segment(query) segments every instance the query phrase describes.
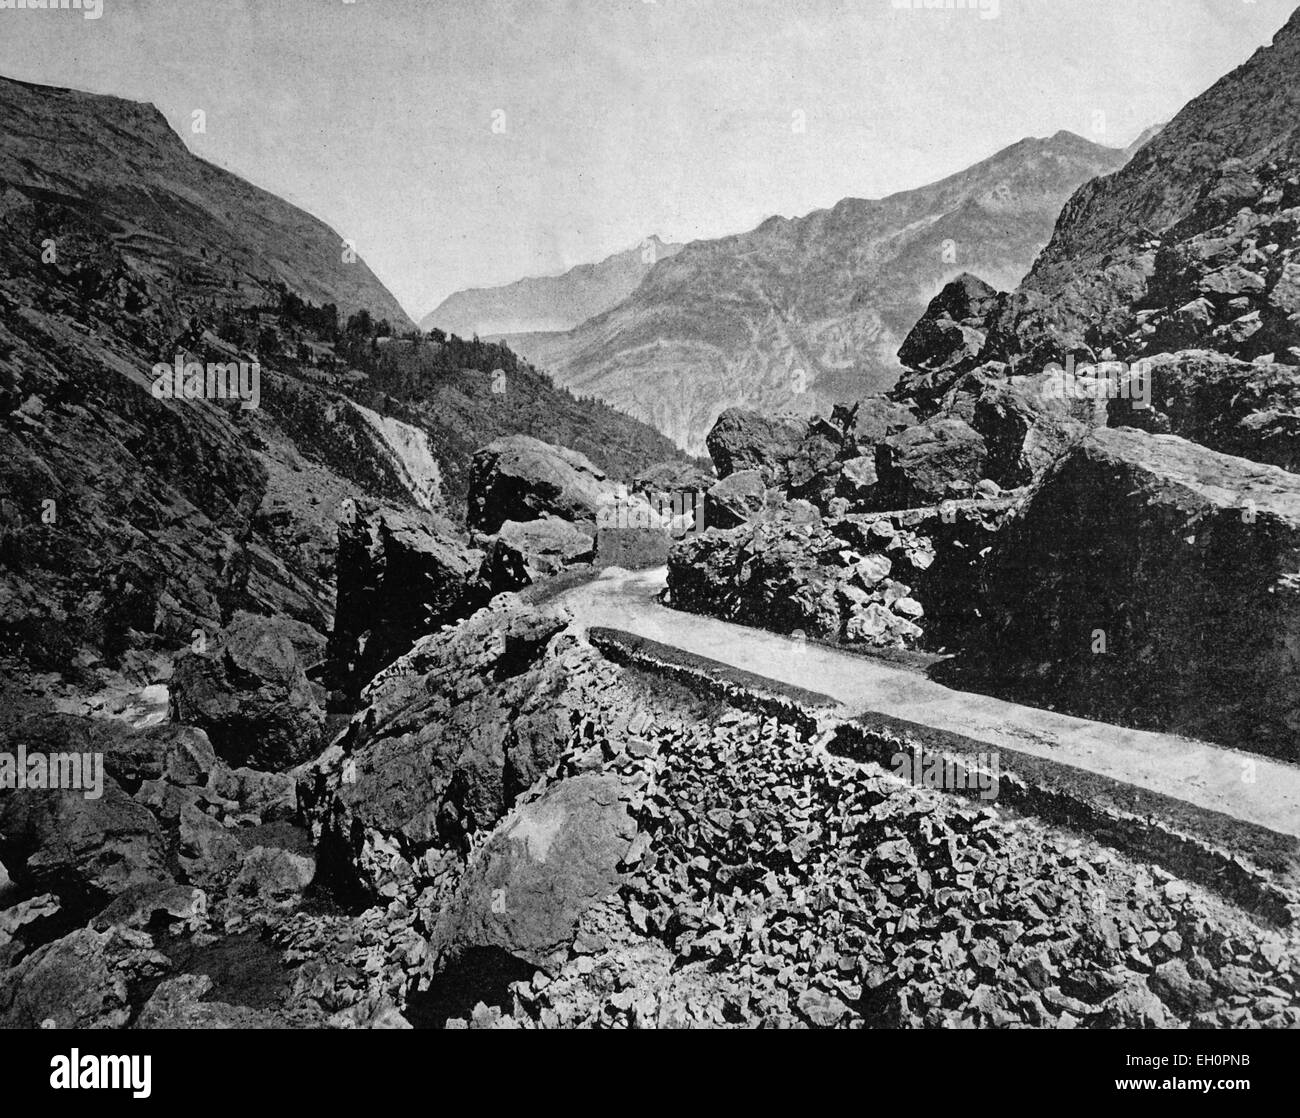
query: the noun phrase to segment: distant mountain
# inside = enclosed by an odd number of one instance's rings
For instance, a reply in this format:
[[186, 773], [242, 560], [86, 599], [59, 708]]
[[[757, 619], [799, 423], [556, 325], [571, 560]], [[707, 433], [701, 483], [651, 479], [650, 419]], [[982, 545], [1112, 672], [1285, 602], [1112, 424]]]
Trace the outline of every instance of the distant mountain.
[[1124, 150], [1130, 158], [1142, 147], [1161, 132], [1164, 127], [1164, 122], [1149, 126], [1143, 130]]
[[940, 182], [877, 200], [849, 199], [801, 218], [772, 217], [750, 233], [691, 244], [657, 265], [625, 301], [566, 334], [515, 339], [522, 353], [575, 391], [604, 400], [655, 426], [692, 453], [701, 453], [705, 435], [723, 409], [737, 405], [766, 413], [826, 411], [832, 402], [854, 399], [889, 388], [901, 371], [895, 356], [901, 340], [943, 284], [965, 271], [975, 272], [997, 286], [1015, 286], [1049, 238], [1061, 205], [1080, 184], [1123, 164], [1125, 153], [1062, 131], [1047, 139], [1026, 139]]
[[465, 337], [482, 337], [568, 330], [614, 306], [630, 295], [656, 262], [675, 255], [683, 246], [664, 242], [655, 235], [630, 250], [610, 256], [598, 263], [579, 265], [558, 276], [527, 278], [499, 287], [470, 289], [454, 293], [420, 321], [422, 330], [437, 328]]
[[[67, 670], [73, 663], [158, 653], [190, 642], [196, 629], [212, 637], [241, 608], [293, 618], [325, 632], [332, 621], [337, 513], [345, 499], [371, 498], [440, 519], [450, 534], [463, 506], [471, 455], [500, 435], [523, 434], [570, 445], [623, 480], [677, 453], [666, 437], [601, 403], [576, 398], [503, 347], [450, 336], [436, 343], [419, 334], [363, 263], [343, 264], [338, 234], [293, 206], [193, 157], [149, 105], [0, 80], [0, 677], [10, 657]], [[194, 397], [159, 390], [158, 366], [170, 368], [199, 365]], [[242, 364], [249, 403], [210, 396]]]

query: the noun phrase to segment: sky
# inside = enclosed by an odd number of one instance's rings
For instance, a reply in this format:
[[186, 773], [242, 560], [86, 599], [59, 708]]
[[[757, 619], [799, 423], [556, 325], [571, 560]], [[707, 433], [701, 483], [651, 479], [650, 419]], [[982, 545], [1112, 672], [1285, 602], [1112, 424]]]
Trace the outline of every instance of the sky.
[[[653, 232], [672, 242], [720, 236], [750, 229], [772, 214], [797, 216], [850, 197], [875, 197], [935, 181], [1023, 138], [1067, 130], [1119, 147], [1177, 109], [1270, 40], [1297, 0], [983, 0], [987, 10], [895, 9], [895, 0], [104, 0], [100, 19], [76, 11], [0, 10], [0, 75], [154, 102], [196, 153], [315, 213], [347, 238], [416, 319], [455, 290], [557, 272], [631, 247]], [[199, 108], [207, 117], [204, 134], [190, 128]]]

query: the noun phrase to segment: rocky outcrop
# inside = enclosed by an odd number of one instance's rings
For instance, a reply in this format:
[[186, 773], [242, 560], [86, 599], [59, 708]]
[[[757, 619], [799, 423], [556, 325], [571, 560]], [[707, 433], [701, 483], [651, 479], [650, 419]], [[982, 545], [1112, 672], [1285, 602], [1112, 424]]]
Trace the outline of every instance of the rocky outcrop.
[[413, 866], [429, 849], [461, 849], [474, 834], [490, 829], [554, 759], [568, 733], [567, 711], [554, 705], [552, 695], [562, 689], [563, 667], [541, 667], [542, 653], [568, 622], [521, 606], [512, 595], [503, 595], [447, 633], [426, 637], [374, 680], [366, 693], [367, 705], [353, 720], [346, 733], [299, 782], [299, 797], [324, 848], [345, 851], [349, 869], [370, 889], [411, 876]]
[[1212, 451], [1180, 438], [1125, 429], [1097, 429], [1045, 475], [1021, 516], [1001, 535], [988, 569], [983, 604], [988, 623], [966, 659], [995, 685], [1092, 716], [1186, 733], [1292, 759], [1300, 758], [1300, 730], [1294, 649], [1300, 605], [1296, 573], [1300, 552], [1300, 478], [1285, 471]]
[[1109, 401], [1109, 425], [1134, 427], [1154, 433], [1171, 433], [1222, 452], [1300, 473], [1300, 371], [1295, 366], [1260, 361], [1249, 363], [1212, 351], [1195, 350], [1153, 356], [1144, 362], [1140, 374], [1129, 373], [1129, 380], [1140, 379], [1145, 382], [1145, 392], [1130, 391]]
[[492, 591], [481, 578], [484, 554], [461, 543], [435, 518], [361, 502], [348, 502], [343, 507], [339, 525], [338, 588], [334, 627], [329, 640], [329, 679], [351, 702], [374, 675], [409, 650], [420, 638], [471, 613], [486, 601]]
[[495, 590], [516, 590], [572, 567], [589, 564], [595, 559], [596, 543], [592, 536], [566, 521], [549, 517], [525, 522], [506, 521], [495, 536], [484, 541], [486, 553], [483, 569], [484, 581]]
[[171, 689], [172, 716], [177, 720], [205, 730], [216, 752], [231, 765], [284, 771], [319, 752], [324, 724], [324, 712], [318, 692], [308, 680], [293, 634], [282, 620], [239, 612], [212, 648], [184, 653], [176, 662]]
[[471, 528], [485, 534], [495, 534], [506, 521], [528, 522], [548, 514], [593, 532], [600, 509], [614, 498], [615, 487], [608, 477], [582, 454], [521, 435], [497, 440], [475, 454], [468, 499], [468, 522]]
[[729, 408], [722, 412], [706, 436], [706, 445], [720, 480], [742, 471], [759, 471], [765, 485], [778, 485], [785, 481], [785, 464], [794, 454], [805, 434], [806, 422], [796, 417], [768, 419], [756, 413], [737, 408]]
[[627, 809], [627, 794], [622, 782], [613, 775], [587, 773], [558, 782], [505, 817], [484, 849], [478, 852], [437, 922], [431, 941], [431, 957], [441, 966], [469, 949], [496, 948], [537, 967], [551, 969], [564, 961], [581, 916], [616, 890], [623, 877], [618, 868], [638, 828]]
[[942, 647], [959, 640], [979, 613], [975, 590], [995, 533], [1006, 523], [1014, 501], [965, 501], [945, 501], [942, 506], [884, 514], [850, 515], [802, 525], [778, 521], [691, 537], [672, 548], [668, 576], [669, 600], [673, 607], [784, 633], [860, 647]]
[[986, 476], [988, 453], [984, 438], [967, 423], [955, 416], [933, 419], [887, 438], [876, 449], [875, 467], [878, 480], [876, 490], [877, 507], [904, 508], [934, 504], [952, 493], [954, 483], [970, 486]]

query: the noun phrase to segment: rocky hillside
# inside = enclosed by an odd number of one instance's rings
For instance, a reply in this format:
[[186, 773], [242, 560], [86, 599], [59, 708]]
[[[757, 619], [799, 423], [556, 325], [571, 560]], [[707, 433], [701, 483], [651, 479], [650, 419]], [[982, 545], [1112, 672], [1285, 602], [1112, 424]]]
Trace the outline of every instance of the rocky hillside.
[[557, 276], [531, 277], [498, 287], [470, 289], [453, 293], [420, 321], [422, 330], [439, 328], [464, 337], [566, 331], [620, 303], [634, 291], [656, 261], [675, 255], [683, 246], [662, 241], [656, 234], [633, 248], [595, 263], [576, 266]]
[[1190, 219], [1195, 210], [1202, 226], [1226, 220], [1260, 196], [1251, 189], [1250, 178], [1266, 164], [1295, 168], [1300, 159], [1300, 86], [1295, 79], [1300, 63], [1300, 11], [1296, 11], [1268, 45], [1188, 104], [1118, 172], [1086, 184], [1070, 199], [1048, 244], [1021, 286], [1027, 303], [1023, 315], [1033, 318], [1042, 296], [1052, 300], [1051, 319], [1071, 344], [1085, 339], [1089, 324], [1108, 319], [1119, 308], [1139, 302], [1144, 280], [1153, 269], [1143, 242], [1169, 234], [1181, 240], [1200, 231]]
[[320, 304], [334, 303], [345, 316], [362, 308], [403, 327], [411, 325], [404, 311], [359, 257], [345, 263], [344, 240], [324, 223], [272, 194], [192, 154], [155, 106], [66, 89], [41, 86], [0, 78], [0, 178], [41, 206], [69, 205], [111, 236], [121, 255], [143, 274], [185, 277], [189, 290], [217, 301], [261, 301], [272, 282], [280, 281], [305, 298]]
[[1120, 166], [1126, 155], [1063, 131], [1048, 139], [1026, 139], [947, 179], [878, 200], [846, 199], [832, 208], [794, 219], [773, 217], [748, 234], [694, 243], [655, 267], [628, 300], [563, 337], [521, 340], [524, 354], [552, 372], [559, 383], [610, 402], [657, 427], [694, 454], [702, 452], [704, 437], [723, 408], [736, 405], [766, 413], [798, 411], [808, 415], [889, 387], [900, 372], [894, 352], [929, 300], [952, 277], [967, 269], [1007, 287], [1018, 282], [1048, 238], [1063, 201], [1083, 182]]
[[[675, 454], [665, 438], [602, 404], [575, 399], [500, 346], [400, 331], [400, 309], [361, 263], [342, 264], [337, 235], [304, 213], [192, 157], [152, 107], [0, 81], [0, 594], [0, 654], [63, 670], [86, 658], [117, 663], [125, 653], [153, 655], [213, 635], [240, 610], [283, 615], [325, 633], [332, 618], [336, 524], [343, 501], [369, 499], [454, 520], [462, 515], [473, 454], [497, 437], [523, 433], [575, 446], [625, 480]], [[244, 368], [247, 399], [186, 398], [157, 391], [157, 367], [177, 364], [200, 366], [199, 396], [213, 367]], [[350, 315], [339, 309], [374, 298]]]

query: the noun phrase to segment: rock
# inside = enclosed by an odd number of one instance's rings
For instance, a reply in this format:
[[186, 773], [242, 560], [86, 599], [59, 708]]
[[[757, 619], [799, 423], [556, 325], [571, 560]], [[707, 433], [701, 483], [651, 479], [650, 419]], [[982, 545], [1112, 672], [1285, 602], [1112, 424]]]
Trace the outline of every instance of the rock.
[[548, 788], [540, 798], [517, 807], [503, 822], [490, 842], [472, 859], [454, 897], [439, 917], [432, 936], [432, 956], [439, 967], [469, 948], [496, 947], [537, 967], [552, 967], [566, 956], [579, 919], [591, 906], [613, 893], [622, 877], [616, 868], [628, 849], [636, 828], [624, 801], [621, 783], [611, 776], [588, 774], [566, 779]]
[[37, 950], [0, 976], [0, 1028], [37, 1029], [49, 1021], [58, 1029], [95, 1029], [124, 1027], [130, 1014], [126, 981], [112, 966], [106, 954], [112, 935], [83, 928]]
[[730, 473], [711, 487], [704, 496], [704, 522], [707, 526], [724, 530], [754, 521], [766, 506], [766, 491], [762, 473], [755, 468]]
[[484, 567], [484, 579], [496, 590], [510, 590], [517, 589], [576, 565], [591, 563], [595, 557], [595, 539], [564, 520], [546, 517], [541, 519], [524, 522], [506, 521], [488, 546]]
[[666, 495], [686, 493], [702, 494], [718, 480], [710, 473], [690, 462], [674, 461], [655, 465], [641, 472], [633, 479], [632, 493], [652, 498]]
[[495, 534], [506, 521], [527, 522], [547, 514], [568, 521], [594, 535], [596, 518], [602, 506], [613, 499], [616, 486], [582, 454], [520, 434], [496, 440], [475, 454], [471, 475], [468, 499], [468, 525], [483, 534]]
[[1154, 433], [1173, 433], [1217, 451], [1275, 465], [1292, 472], [1300, 472], [1300, 371], [1293, 365], [1247, 362], [1207, 350], [1192, 350], [1147, 357], [1143, 376], [1150, 395], [1133, 391], [1109, 402], [1109, 425], [1134, 427]]
[[1148, 981], [1151, 990], [1180, 1016], [1189, 1017], [1211, 1006], [1215, 999], [1209, 983], [1190, 977], [1184, 960], [1174, 959], [1157, 966]]
[[353, 700], [376, 674], [410, 649], [420, 638], [466, 616], [486, 602], [493, 590], [480, 578], [485, 556], [443, 531], [435, 517], [391, 510], [366, 502], [345, 502], [340, 515], [337, 569], [337, 607], [328, 649], [331, 684]]
[[232, 887], [232, 894], [243, 899], [255, 901], [259, 911], [271, 910], [286, 911], [298, 906], [315, 873], [315, 860], [277, 847], [255, 846], [245, 855]]
[[998, 293], [980, 279], [967, 273], [951, 281], [934, 297], [901, 345], [898, 354], [900, 362], [913, 372], [904, 376], [895, 390], [894, 398], [913, 397], [927, 403], [937, 398], [960, 373], [978, 364], [985, 346], [988, 318], [998, 306]]
[[851, 458], [842, 463], [836, 493], [848, 501], [851, 510], [856, 510], [868, 500], [877, 481], [874, 453]]
[[308, 680], [293, 641], [278, 620], [243, 612], [236, 614], [219, 643], [204, 652], [188, 651], [177, 660], [171, 686], [172, 711], [175, 720], [200, 727], [207, 733], [217, 754], [230, 763], [272, 770], [286, 769], [318, 753], [325, 715]]
[[427, 637], [373, 681], [366, 694], [369, 705], [355, 717], [342, 739], [299, 777], [299, 800], [319, 842], [347, 860], [346, 870], [371, 890], [411, 874], [411, 861], [433, 846], [462, 847], [475, 832], [492, 828], [514, 801], [554, 760], [570, 734], [570, 711], [553, 700], [567, 676], [563, 663], [547, 661], [547, 645], [568, 625], [568, 618], [523, 606], [515, 596], [503, 593], [484, 609], [447, 632]]
[[243, 856], [243, 847], [233, 832], [191, 804], [181, 810], [180, 816], [178, 860], [182, 868], [191, 881], [207, 886], [215, 883], [239, 865]]
[[1052, 397], [1050, 378], [1038, 377], [988, 385], [978, 396], [972, 413], [971, 426], [983, 439], [988, 452], [986, 467], [987, 477], [1002, 487], [1014, 489], [1033, 482], [1092, 427], [1105, 421], [1100, 415], [1090, 424], [1083, 418], [1072, 414], [1069, 399]]
[[850, 1013], [849, 1007], [840, 999], [823, 991], [811, 988], [802, 992], [797, 1000], [798, 1009], [815, 1027], [824, 1028], [834, 1027]]
[[944, 497], [951, 482], [962, 481], [973, 483], [985, 476], [988, 453], [984, 439], [968, 424], [957, 418], [946, 417], [933, 419], [884, 440], [876, 447], [877, 508], [907, 508], [937, 503]]
[[102, 932], [116, 926], [148, 930], [160, 927], [193, 932], [200, 929], [206, 923], [208, 896], [200, 889], [186, 885], [148, 883], [130, 887], [118, 896], [96, 915], [91, 926]]
[[165, 980], [158, 985], [142, 1009], [135, 1027], [144, 1030], [167, 1029], [270, 1029], [287, 1027], [290, 1023], [274, 1012], [202, 999], [212, 990], [214, 980], [206, 974], [183, 974]]
[[721, 413], [706, 438], [707, 448], [720, 480], [740, 471], [758, 470], [766, 486], [779, 486], [785, 482], [785, 465], [796, 452], [806, 433], [806, 421], [793, 417], [767, 418], [739, 408], [729, 408]]
[[135, 884], [170, 882], [164, 838], [153, 815], [124, 792], [111, 778], [105, 778], [102, 797], [87, 800], [80, 791], [24, 790], [0, 793], [0, 849], [16, 881], [26, 887], [56, 893], [68, 908], [98, 909], [111, 897]]
[[1000, 535], [986, 574], [986, 622], [968, 653], [968, 663], [986, 665], [989, 678], [1079, 714], [1181, 732], [1292, 759], [1300, 757], [1297, 663], [1290, 649], [1300, 603], [1294, 558], [1300, 548], [1300, 476], [1218, 453], [1176, 437], [1121, 428], [1096, 430], [1045, 475], [1022, 514]]

